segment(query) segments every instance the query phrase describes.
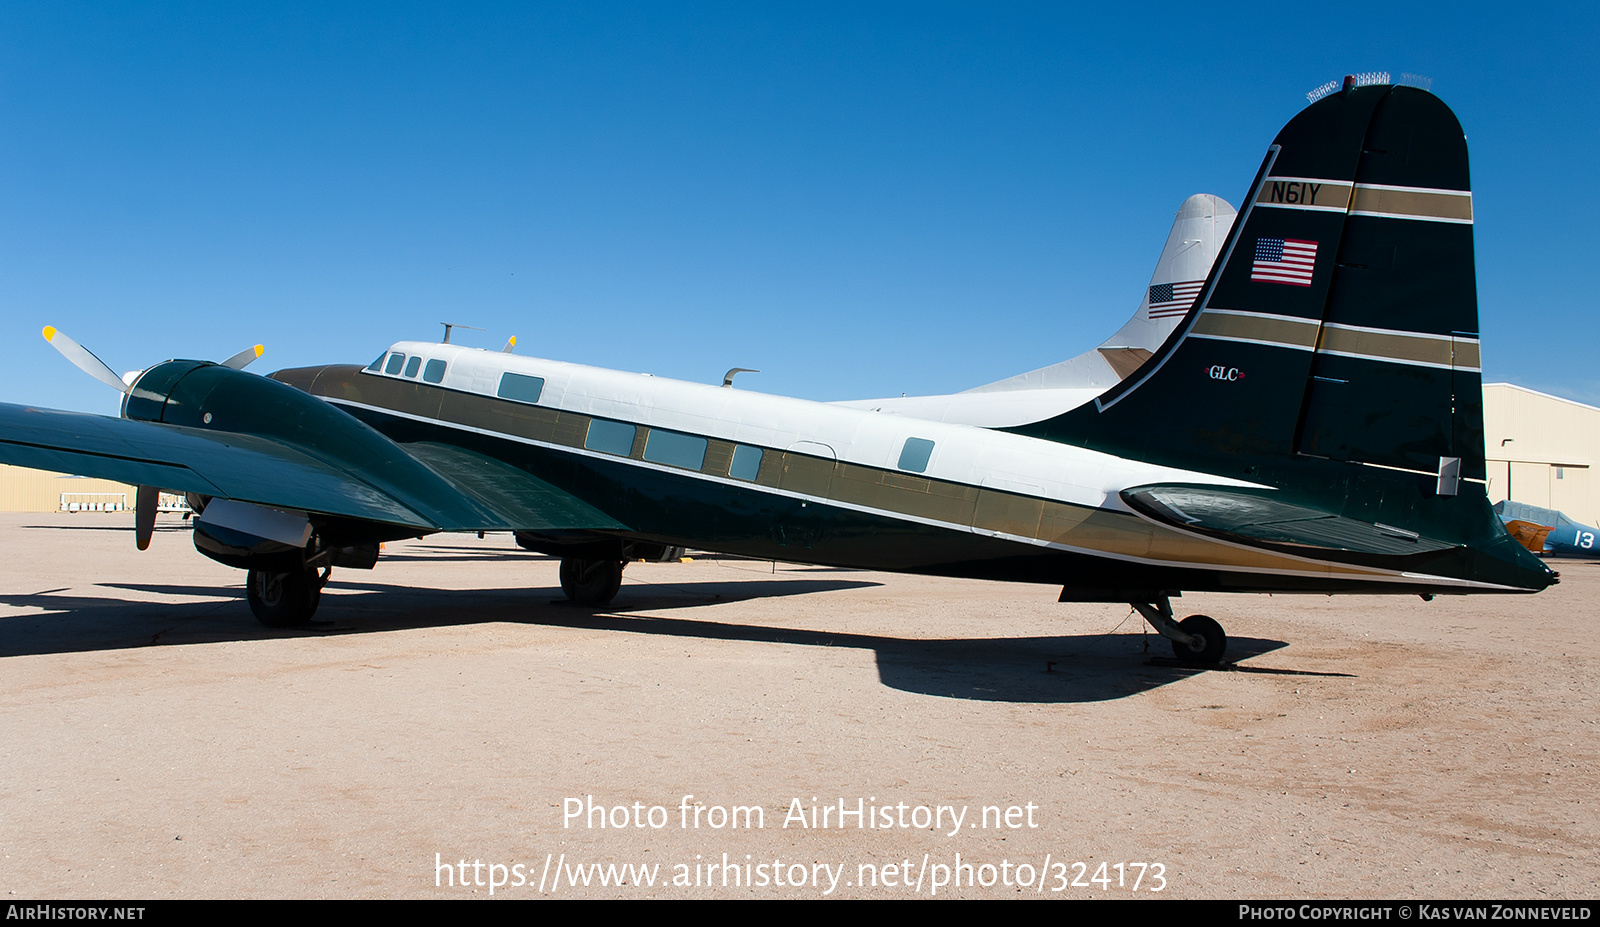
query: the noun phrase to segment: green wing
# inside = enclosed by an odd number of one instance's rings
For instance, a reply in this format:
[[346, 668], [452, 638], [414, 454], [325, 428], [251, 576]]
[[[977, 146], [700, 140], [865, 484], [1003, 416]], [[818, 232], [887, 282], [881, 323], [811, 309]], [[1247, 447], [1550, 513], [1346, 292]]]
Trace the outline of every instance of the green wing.
[[283, 508], [430, 531], [509, 530], [626, 530], [626, 526], [576, 497], [511, 466], [470, 451], [436, 444], [393, 445], [413, 466], [367, 474], [317, 455], [313, 449], [261, 436], [0, 403], [0, 462]]

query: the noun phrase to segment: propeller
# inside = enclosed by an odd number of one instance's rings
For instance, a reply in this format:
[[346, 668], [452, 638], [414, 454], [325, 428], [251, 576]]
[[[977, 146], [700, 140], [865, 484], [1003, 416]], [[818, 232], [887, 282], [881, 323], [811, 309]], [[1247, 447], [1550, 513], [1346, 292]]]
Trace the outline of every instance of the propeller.
[[[133, 371], [120, 377], [98, 357], [73, 339], [52, 326], [44, 326], [42, 336], [67, 359], [84, 372], [126, 394], [142, 371]], [[237, 353], [220, 364], [233, 370], [242, 370], [264, 353], [264, 345], [257, 344]]]
[[[44, 326], [42, 336], [67, 359], [84, 372], [126, 394], [144, 371], [138, 369], [120, 377], [98, 357], [71, 338], [52, 326]], [[152, 538], [159, 502], [159, 488], [140, 484], [136, 490], [135, 513], [135, 537], [137, 549], [141, 551], [148, 549]], [[264, 347], [258, 344], [239, 352], [222, 362], [222, 366], [241, 371], [264, 353]]]
[[51, 326], [45, 326], [42, 331], [43, 337], [67, 359], [80, 369], [97, 379], [124, 393], [132, 387], [120, 377], [107, 365], [95, 355], [68, 336]]
[[258, 344], [237, 353], [224, 361], [220, 365], [236, 370], [242, 370], [264, 353], [264, 346]]

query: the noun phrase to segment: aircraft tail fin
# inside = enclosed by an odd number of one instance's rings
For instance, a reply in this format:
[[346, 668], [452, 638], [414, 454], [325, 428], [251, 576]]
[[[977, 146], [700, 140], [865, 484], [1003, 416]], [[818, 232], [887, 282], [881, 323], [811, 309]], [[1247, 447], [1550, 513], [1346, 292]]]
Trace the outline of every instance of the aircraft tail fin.
[[1433, 94], [1408, 86], [1350, 86], [1317, 101], [1292, 118], [1272, 143], [1196, 304], [1152, 358], [1095, 401], [1055, 418], [1011, 430], [1136, 458], [1244, 479], [1290, 494], [1297, 505], [1362, 522], [1399, 526], [1432, 540], [1461, 545], [1511, 542], [1487, 503], [1470, 183], [1465, 138], [1453, 112]]
[[1192, 307], [1238, 213], [1224, 199], [1207, 193], [1190, 196], [1180, 207], [1142, 301], [1132, 318], [1097, 348], [1063, 362], [978, 387], [967, 392], [987, 392], [1034, 389], [1108, 388], [1135, 370], [1159, 348]]

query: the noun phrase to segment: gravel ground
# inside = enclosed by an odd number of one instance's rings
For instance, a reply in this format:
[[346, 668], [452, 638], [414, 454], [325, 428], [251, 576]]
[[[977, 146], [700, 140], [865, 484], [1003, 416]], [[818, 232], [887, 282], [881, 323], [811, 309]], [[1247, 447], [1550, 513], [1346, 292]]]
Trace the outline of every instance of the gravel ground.
[[1226, 626], [1237, 670], [1198, 672], [1161, 661], [1171, 650], [1123, 606], [1056, 604], [1053, 588], [888, 575], [702, 556], [684, 564], [631, 564], [614, 606], [599, 612], [557, 605], [556, 561], [517, 550], [507, 536], [450, 535], [388, 545], [376, 571], [337, 571], [312, 630], [275, 632], [257, 625], [243, 601], [242, 574], [197, 555], [179, 521], [164, 519], [149, 553], [135, 552], [128, 515], [0, 515], [0, 883], [12, 898], [365, 897], [906, 897], [1585, 898], [1600, 885], [1595, 615], [1600, 565], [1562, 561], [1563, 583], [1539, 596], [1447, 598], [1190, 595], [1175, 603], [1180, 615], [1206, 612]]

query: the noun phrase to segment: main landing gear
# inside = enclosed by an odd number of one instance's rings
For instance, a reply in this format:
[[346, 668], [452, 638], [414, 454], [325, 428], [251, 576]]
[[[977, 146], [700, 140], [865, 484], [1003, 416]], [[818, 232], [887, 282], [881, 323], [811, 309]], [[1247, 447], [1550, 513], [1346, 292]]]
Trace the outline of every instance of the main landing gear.
[[309, 624], [320, 603], [321, 591], [331, 573], [331, 568], [321, 569], [306, 568], [296, 571], [275, 573], [251, 568], [247, 575], [247, 601], [253, 613], [262, 624], [276, 628], [302, 627]]
[[606, 605], [615, 597], [620, 588], [624, 563], [617, 560], [606, 559], [596, 560], [568, 557], [561, 560], [559, 571], [560, 584], [563, 592], [572, 603], [583, 606], [598, 607]]
[[1169, 598], [1163, 595], [1156, 603], [1131, 603], [1133, 608], [1139, 612], [1157, 632], [1171, 641], [1175, 658], [1182, 662], [1200, 664], [1219, 664], [1227, 648], [1227, 638], [1221, 625], [1210, 617], [1203, 615], [1189, 616], [1180, 622], [1174, 621]]

